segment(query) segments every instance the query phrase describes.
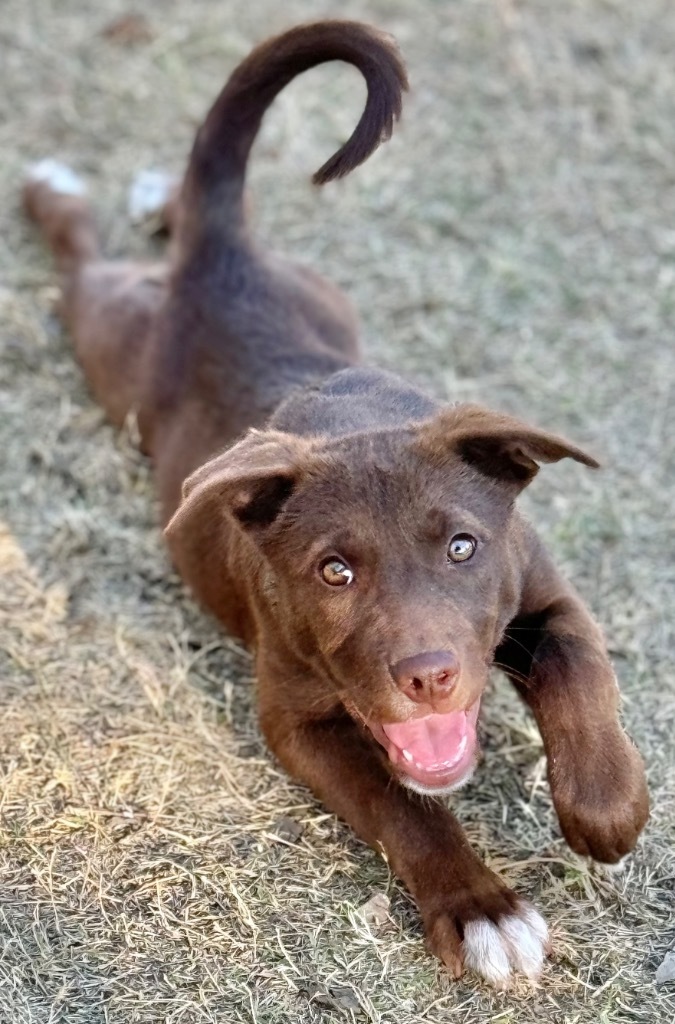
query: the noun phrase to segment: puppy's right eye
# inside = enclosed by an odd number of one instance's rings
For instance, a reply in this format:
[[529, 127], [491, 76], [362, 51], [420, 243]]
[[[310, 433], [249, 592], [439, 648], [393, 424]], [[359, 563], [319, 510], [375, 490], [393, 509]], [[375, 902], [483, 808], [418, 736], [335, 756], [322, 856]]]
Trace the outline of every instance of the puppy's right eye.
[[354, 579], [354, 574], [351, 568], [341, 560], [333, 557], [322, 562], [319, 571], [324, 582], [329, 585], [335, 587], [341, 587], [346, 586], [352, 583]]
[[470, 535], [465, 533], [461, 533], [453, 537], [449, 544], [447, 553], [449, 561], [456, 562], [461, 562], [469, 560], [476, 551], [477, 543], [476, 539]]

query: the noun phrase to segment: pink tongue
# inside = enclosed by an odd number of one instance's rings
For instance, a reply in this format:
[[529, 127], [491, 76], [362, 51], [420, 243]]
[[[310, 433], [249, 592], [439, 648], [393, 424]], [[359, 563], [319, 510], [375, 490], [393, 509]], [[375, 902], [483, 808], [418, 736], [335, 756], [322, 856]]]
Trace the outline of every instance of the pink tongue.
[[451, 765], [460, 758], [465, 749], [469, 731], [468, 717], [465, 711], [443, 714], [435, 714], [403, 723], [382, 724], [382, 728], [386, 736], [399, 750], [408, 752], [421, 767], [430, 768], [443, 765]]

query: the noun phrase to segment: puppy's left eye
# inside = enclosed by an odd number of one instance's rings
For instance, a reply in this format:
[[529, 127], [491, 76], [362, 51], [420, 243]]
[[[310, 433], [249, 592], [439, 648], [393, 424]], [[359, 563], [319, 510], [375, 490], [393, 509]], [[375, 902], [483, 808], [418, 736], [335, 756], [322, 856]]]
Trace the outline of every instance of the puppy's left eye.
[[455, 562], [461, 562], [466, 561], [472, 557], [476, 550], [477, 546], [477, 540], [469, 534], [461, 533], [454, 536], [449, 543], [447, 554], [450, 561]]
[[328, 558], [320, 565], [320, 572], [324, 582], [330, 586], [337, 587], [347, 586], [353, 582], [354, 578], [354, 573], [350, 567], [339, 558]]

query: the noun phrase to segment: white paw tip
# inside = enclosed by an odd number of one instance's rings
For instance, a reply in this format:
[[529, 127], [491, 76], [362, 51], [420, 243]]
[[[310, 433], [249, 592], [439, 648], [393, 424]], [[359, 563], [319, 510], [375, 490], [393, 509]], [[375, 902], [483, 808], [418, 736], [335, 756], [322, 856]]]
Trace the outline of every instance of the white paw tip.
[[504, 987], [508, 982], [510, 974], [509, 958], [499, 930], [496, 925], [487, 919], [483, 918], [470, 922], [465, 926], [463, 948], [465, 966], [480, 975], [496, 987]]
[[53, 158], [47, 158], [28, 167], [26, 174], [27, 181], [47, 184], [54, 192], [65, 195], [81, 196], [86, 193], [86, 187], [84, 181], [68, 166]]
[[508, 985], [513, 970], [522, 973], [533, 981], [538, 978], [546, 955], [548, 940], [548, 929], [543, 919], [530, 905], [522, 904], [517, 913], [502, 917], [497, 925], [485, 917], [468, 923], [465, 927], [463, 949], [465, 966], [480, 975], [496, 988], [503, 988]]
[[130, 219], [135, 223], [140, 222], [159, 213], [169, 198], [175, 183], [175, 178], [166, 172], [155, 170], [147, 169], [138, 173], [133, 180], [128, 193], [127, 208]]
[[613, 864], [606, 863], [602, 865], [603, 868], [606, 873], [611, 876], [620, 876], [627, 870], [630, 865], [630, 854], [627, 854], [617, 862]]

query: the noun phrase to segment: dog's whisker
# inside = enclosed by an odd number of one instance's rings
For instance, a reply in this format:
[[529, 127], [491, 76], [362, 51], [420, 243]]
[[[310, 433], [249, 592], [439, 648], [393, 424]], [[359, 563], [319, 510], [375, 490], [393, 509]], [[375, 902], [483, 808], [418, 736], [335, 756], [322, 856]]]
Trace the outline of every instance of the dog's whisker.
[[507, 664], [496, 661], [492, 662], [493, 667], [504, 671], [508, 676], [525, 684], [529, 683], [529, 677], [522, 673], [518, 670]]

